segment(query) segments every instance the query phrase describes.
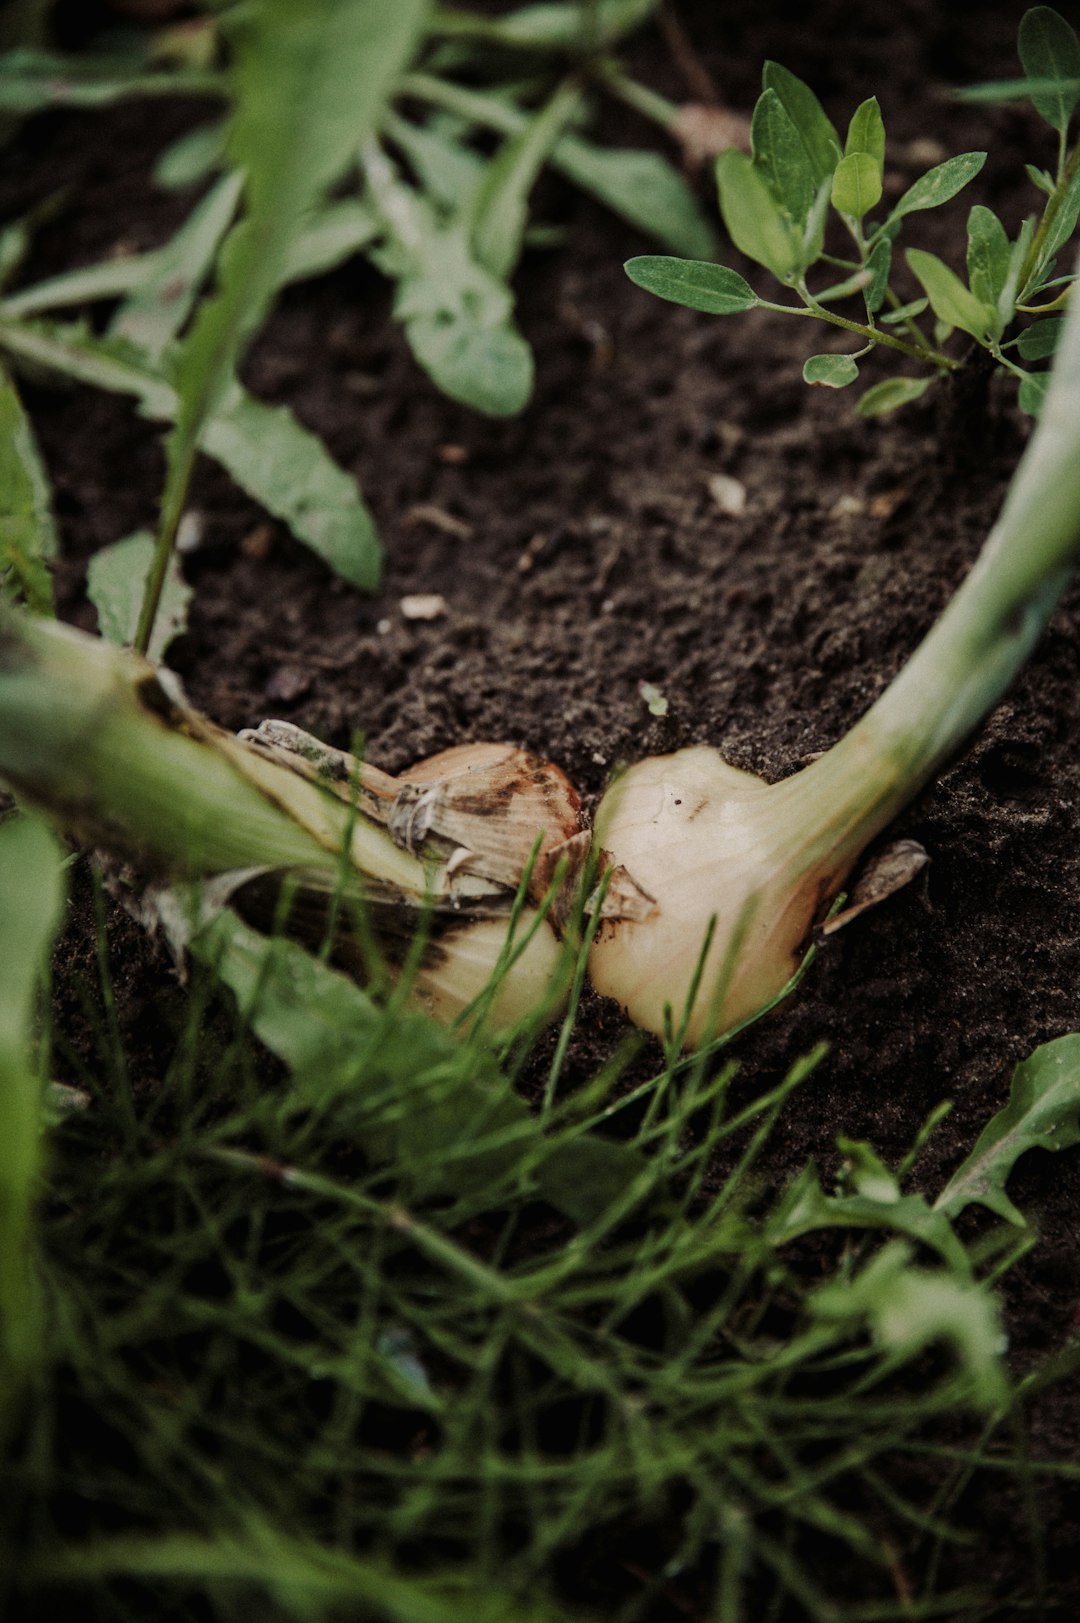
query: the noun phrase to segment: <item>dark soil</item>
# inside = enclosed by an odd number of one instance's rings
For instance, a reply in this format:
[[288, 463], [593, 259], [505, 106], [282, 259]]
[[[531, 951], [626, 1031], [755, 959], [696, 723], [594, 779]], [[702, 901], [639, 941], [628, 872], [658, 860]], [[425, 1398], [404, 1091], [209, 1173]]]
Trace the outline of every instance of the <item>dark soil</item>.
[[[886, 422], [859, 422], [850, 397], [803, 386], [801, 361], [827, 338], [763, 313], [724, 322], [671, 308], [632, 288], [620, 264], [651, 245], [580, 196], [546, 182], [542, 211], [570, 231], [566, 249], [528, 257], [518, 279], [520, 320], [538, 355], [536, 400], [517, 422], [487, 423], [441, 398], [412, 362], [375, 273], [355, 265], [287, 294], [250, 357], [246, 379], [261, 397], [288, 403], [360, 480], [386, 543], [385, 587], [371, 599], [341, 585], [209, 467], [197, 480], [206, 544], [187, 564], [196, 595], [189, 631], [171, 654], [194, 702], [230, 728], [279, 714], [345, 747], [359, 728], [374, 762], [394, 771], [450, 743], [513, 739], [560, 763], [585, 792], [598, 793], [616, 763], [703, 740], [719, 745], [732, 762], [776, 779], [837, 739], [895, 674], [962, 578], [994, 516], [1027, 431], [1007, 388], [959, 403], [944, 392]], [[830, 1054], [783, 1123], [768, 1169], [779, 1182], [811, 1158], [834, 1167], [836, 1133], [870, 1138], [887, 1160], [899, 1157], [940, 1098], [955, 1104], [919, 1164], [923, 1186], [936, 1190], [1007, 1095], [1011, 1068], [1040, 1042], [1080, 1028], [1080, 595], [1073, 591], [1016, 687], [965, 751], [894, 827], [926, 845], [932, 864], [912, 886], [828, 942], [791, 1004], [737, 1042], [743, 1087], [758, 1091], [823, 1038]], [[844, 5], [687, 4], [680, 11], [701, 60], [732, 105], [750, 108], [764, 58], [773, 56], [813, 83], [838, 123], [876, 90], [889, 132], [897, 189], [939, 156], [986, 147], [987, 168], [958, 204], [914, 220], [908, 240], [959, 261], [967, 203], [990, 202], [1013, 230], [1034, 199], [1022, 165], [1052, 161], [1052, 135], [1028, 108], [964, 108], [944, 98], [943, 86], [1013, 74], [1019, 5], [953, 6], [898, 0], [871, 23]], [[67, 204], [41, 235], [29, 276], [162, 240], [191, 203], [149, 188], [153, 155], [194, 117], [191, 106], [134, 106], [92, 115], [51, 115], [30, 125], [3, 171], [3, 199], [10, 210], [65, 184]], [[162, 472], [159, 434], [116, 398], [32, 388], [27, 395], [58, 495], [65, 556], [59, 572], [62, 613], [92, 627], [81, 586], [94, 549], [153, 521]], [[1023, 1371], [1074, 1336], [1080, 1305], [1080, 1163], [1074, 1155], [1029, 1154], [1009, 1187], [1041, 1238], [1005, 1286], [1013, 1364]], [[113, 942], [121, 1017], [152, 1074], [157, 1008], [172, 996], [165, 962], [128, 927]], [[1029, 1557], [1011, 1493], [985, 1500], [978, 1576], [1008, 1593]], [[1073, 1562], [1080, 1493], [1040, 1487], [1052, 1589], [1066, 1618], [1080, 1602]], [[1034, 1450], [1045, 1459], [1080, 1458], [1080, 1403], [1075, 1385], [1057, 1385], [1032, 1408]], [[574, 1041], [573, 1074], [591, 1075], [624, 1031], [620, 1011], [594, 999]], [[639, 70], [674, 98], [688, 89], [658, 36], [641, 44]], [[416, 591], [445, 595], [445, 619], [408, 623], [398, 604]], [[746, 486], [746, 511], [724, 517], [708, 491], [717, 472]], [[608, 114], [610, 135], [631, 143], [653, 139], [628, 113]], [[639, 680], [655, 682], [671, 702], [666, 719], [650, 718]], [[66, 949], [72, 975], [91, 932], [75, 930]]]

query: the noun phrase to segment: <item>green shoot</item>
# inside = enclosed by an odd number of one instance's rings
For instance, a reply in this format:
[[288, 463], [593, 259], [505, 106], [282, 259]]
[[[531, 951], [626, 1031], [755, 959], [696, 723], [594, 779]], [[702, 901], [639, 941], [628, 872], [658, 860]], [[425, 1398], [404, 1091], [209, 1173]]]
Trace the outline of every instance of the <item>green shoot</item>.
[[[1018, 36], [1025, 94], [1059, 136], [1056, 169], [1036, 182], [1045, 195], [1040, 216], [1026, 220], [1013, 240], [992, 210], [976, 204], [967, 216], [966, 279], [933, 253], [910, 246], [903, 257], [922, 294], [905, 300], [892, 285], [896, 245], [909, 216], [948, 203], [973, 180], [985, 163], [986, 153], [962, 153], [927, 171], [882, 212], [887, 136], [876, 97], [857, 107], [842, 140], [811, 89], [775, 62], [767, 62], [752, 122], [752, 156], [731, 149], [716, 163], [721, 212], [733, 244], [794, 294], [795, 304], [762, 297], [738, 272], [720, 265], [644, 255], [625, 267], [633, 282], [661, 297], [712, 314], [735, 314], [756, 308], [820, 321], [849, 332], [859, 345], [849, 353], [811, 355], [802, 372], [807, 383], [840, 390], [857, 381], [861, 358], [878, 348], [917, 364], [919, 372], [878, 382], [863, 394], [856, 409], [864, 416], [881, 415], [922, 396], [934, 381], [966, 364], [952, 337], [973, 341], [1018, 382], [1020, 407], [1037, 415], [1045, 394], [1046, 374], [1020, 363], [1049, 357], [1060, 330], [1045, 318], [1064, 307], [1074, 277], [1058, 271], [1058, 256], [1073, 236], [1080, 211], [1080, 140], [1069, 140], [1079, 96], [1080, 42], [1069, 24], [1047, 6], [1026, 13]], [[862, 309], [856, 316], [835, 308], [857, 299]]]
[[157, 543], [134, 642], [138, 652], [148, 648], [203, 429], [224, 397], [246, 343], [261, 323], [280, 276], [289, 243], [304, 212], [342, 172], [357, 144], [375, 124], [418, 35], [425, 9], [424, 0], [367, 0], [361, 8], [325, 0], [299, 9], [286, 0], [258, 0], [240, 12], [233, 42], [236, 96], [227, 145], [232, 163], [245, 174], [246, 211], [220, 262], [218, 293], [202, 307], [183, 346], [177, 367], [178, 410], [168, 445], [168, 464]]
[[[975, 1614], [991, 1597], [934, 1579], [934, 1542], [971, 1536], [959, 1488], [983, 1472], [1022, 1472], [1022, 1394], [1006, 1371], [996, 1275], [1020, 1254], [995, 1232], [973, 1243], [939, 1210], [920, 1257], [897, 1236], [896, 1210], [931, 1211], [868, 1146], [845, 1143], [838, 1192], [808, 1205], [813, 1168], [775, 1195], [763, 1195], [759, 1160], [778, 1113], [813, 1090], [817, 1054], [760, 1098], [734, 1109], [730, 1072], [655, 1076], [620, 1100], [601, 1077], [555, 1107], [541, 1131], [483, 1048], [381, 1008], [326, 965], [221, 916], [199, 947], [190, 1016], [165, 1085], [132, 1116], [120, 1079], [52, 1126], [50, 1182], [58, 1197], [41, 1214], [43, 1276], [52, 1310], [49, 1350], [0, 1477], [0, 1569], [11, 1608], [41, 1608], [56, 1593], [96, 1614], [136, 1605], [143, 1616], [196, 1605], [210, 1617], [327, 1618], [358, 1608], [378, 1619], [526, 1618], [537, 1623], [585, 1623], [571, 1592], [580, 1573], [622, 1594], [625, 1541], [663, 1536], [679, 1503], [677, 1556], [646, 1557], [621, 1620], [639, 1617], [641, 1596], [697, 1594], [705, 1616], [741, 1618], [767, 1593], [819, 1623], [903, 1615], [881, 1545], [900, 1546], [922, 1597], [910, 1617]], [[858, 1578], [861, 1606], [846, 1607], [828, 1581], [839, 1551]], [[201, 965], [217, 969], [238, 1000], [233, 1016], [210, 1003]], [[945, 1424], [952, 1434], [928, 1488], [916, 1462], [938, 1449]], [[701, 1167], [733, 1168], [713, 1194], [701, 1187]], [[268, 1042], [283, 1068], [269, 1072], [248, 1031]], [[808, 1264], [797, 1238], [813, 1226], [819, 1242]], [[1043, 1463], [1029, 1469], [1037, 1506]], [[1039, 1601], [1036, 1575], [1018, 1601]]]
[[29, 424], [13, 382], [0, 369], [0, 597], [25, 603], [33, 612], [47, 614], [52, 612], [52, 586], [49, 567], [58, 547], [47, 478]]
[[34, 1052], [35, 1004], [63, 902], [60, 852], [44, 825], [36, 820], [15, 817], [0, 823], [0, 1128], [4, 1149], [0, 1173], [0, 1437], [6, 1440], [23, 1380], [41, 1356], [42, 1321], [34, 1227], [34, 1214], [43, 1168], [43, 1149], [41, 1133], [43, 1056]]

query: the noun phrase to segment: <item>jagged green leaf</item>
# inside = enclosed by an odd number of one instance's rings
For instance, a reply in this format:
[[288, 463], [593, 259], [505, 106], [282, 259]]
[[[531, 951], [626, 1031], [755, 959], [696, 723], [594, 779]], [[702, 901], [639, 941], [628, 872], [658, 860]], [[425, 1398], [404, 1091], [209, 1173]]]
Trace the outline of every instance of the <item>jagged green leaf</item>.
[[425, 195], [439, 206], [455, 211], [466, 205], [483, 180], [486, 164], [481, 156], [452, 135], [435, 120], [419, 125], [390, 111], [382, 122], [382, 134], [405, 156]]
[[234, 217], [243, 187], [243, 175], [237, 171], [223, 175], [194, 209], [169, 243], [155, 253], [150, 274], [134, 288], [115, 314], [109, 328], [110, 335], [129, 339], [155, 365], [185, 324], [199, 292], [212, 267], [219, 246]]
[[[365, 590], [378, 583], [381, 553], [372, 520], [354, 479], [334, 462], [320, 439], [302, 426], [286, 407], [272, 407], [253, 398], [235, 383], [202, 430], [199, 447], [224, 467], [236, 482], [345, 579]], [[169, 422], [177, 411], [176, 390], [128, 347], [97, 339], [83, 329], [0, 321], [0, 349], [22, 360], [106, 390], [135, 396], [145, 416]]]
[[394, 309], [416, 358], [444, 393], [487, 415], [502, 417], [521, 412], [530, 397], [533, 379], [532, 352], [512, 321], [513, 295], [507, 284], [476, 261], [470, 244], [468, 220], [462, 218], [443, 224], [425, 198], [403, 180], [384, 153], [373, 142], [365, 149], [363, 162], [373, 208], [385, 236], [372, 255], [374, 262], [397, 283]]
[[816, 1168], [811, 1162], [787, 1190], [781, 1202], [768, 1221], [767, 1232], [771, 1244], [783, 1245], [809, 1232], [832, 1228], [901, 1234], [937, 1252], [960, 1276], [969, 1277], [972, 1269], [967, 1254], [954, 1233], [946, 1213], [933, 1210], [922, 1195], [901, 1195], [898, 1190], [877, 1190], [865, 1179], [863, 1189], [851, 1194], [827, 1195], [822, 1188]]
[[750, 285], [735, 271], [717, 264], [659, 256], [639, 256], [626, 262], [624, 269], [632, 282], [661, 298], [689, 308], [713, 314], [730, 315], [752, 309], [759, 302]]
[[485, 167], [479, 183], [470, 197], [466, 214], [472, 251], [478, 263], [499, 278], [508, 278], [518, 263], [528, 220], [528, 199], [536, 180], [580, 103], [581, 93], [575, 82], [564, 83], [519, 131], [505, 138], [498, 152]]
[[[100, 635], [119, 646], [130, 645], [134, 639], [141, 604], [154, 553], [154, 538], [148, 531], [141, 531], [101, 549], [90, 559], [87, 570], [87, 594], [97, 611]], [[183, 578], [178, 559], [174, 554], [170, 562], [152, 637], [147, 652], [150, 659], [160, 661], [169, 645], [186, 627], [188, 608], [194, 592]]]
[[553, 151], [552, 166], [611, 209], [615, 214], [646, 232], [648, 236], [679, 254], [704, 259], [714, 254], [718, 245], [717, 234], [703, 212], [690, 185], [662, 155], [655, 151], [601, 147], [569, 133], [561, 139]]
[[257, 329], [280, 278], [290, 241], [297, 233], [304, 214], [348, 164], [376, 122], [419, 37], [427, 0], [317, 0], [298, 7], [293, 0], [251, 0], [227, 16], [232, 48], [234, 105], [226, 142], [228, 162], [246, 175], [246, 215], [230, 238], [219, 265], [219, 292], [202, 307], [180, 357], [176, 380], [180, 402], [170, 456], [171, 467], [179, 467], [228, 382], [247, 338]]
[[1029, 90], [1031, 101], [1040, 115], [1057, 130], [1064, 132], [1080, 99], [1080, 42], [1074, 29], [1058, 12], [1048, 6], [1036, 6], [1026, 12], [1020, 22], [1018, 37], [1018, 50], [1025, 73], [1031, 81], [1055, 83], [1054, 89]]
[[977, 1140], [971, 1153], [950, 1179], [935, 1202], [934, 1209], [953, 1217], [970, 1204], [979, 1203], [1019, 1227], [1027, 1222], [1006, 1194], [1006, 1182], [1017, 1160], [1032, 1147], [1054, 1152], [1080, 1144], [1080, 1035], [1070, 1034], [1038, 1047], [1013, 1073], [1008, 1104], [991, 1119]]
[[133, 96], [220, 94], [224, 86], [220, 74], [176, 69], [155, 70], [147, 58], [135, 52], [116, 56], [71, 55], [20, 47], [0, 56], [0, 113], [24, 115], [62, 106], [96, 108]]
[[199, 447], [226, 469], [237, 484], [286, 525], [342, 579], [368, 592], [379, 584], [381, 552], [373, 521], [353, 477], [336, 463], [319, 437], [304, 428], [288, 408], [268, 406], [235, 385], [203, 428]]
[[31, 427], [14, 384], [0, 369], [0, 596], [23, 602], [35, 613], [52, 613], [52, 585], [49, 564], [56, 554], [57, 540], [52, 513], [49, 482]]

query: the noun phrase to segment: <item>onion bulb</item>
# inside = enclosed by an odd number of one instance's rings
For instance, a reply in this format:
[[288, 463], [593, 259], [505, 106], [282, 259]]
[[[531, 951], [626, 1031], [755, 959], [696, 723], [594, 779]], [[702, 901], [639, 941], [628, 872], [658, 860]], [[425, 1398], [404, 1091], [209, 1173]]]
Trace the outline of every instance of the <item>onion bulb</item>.
[[597, 818], [598, 836], [610, 861], [624, 866], [656, 902], [644, 919], [602, 921], [591, 952], [589, 968], [594, 989], [617, 1000], [636, 1024], [660, 1036], [671, 1026], [689, 1047], [746, 1020], [776, 998], [795, 972], [816, 917], [845, 878], [845, 862], [799, 865], [800, 830], [789, 814], [790, 782], [772, 786], [753, 774], [732, 767], [711, 747], [695, 747], [644, 761], [629, 769], [602, 799]]

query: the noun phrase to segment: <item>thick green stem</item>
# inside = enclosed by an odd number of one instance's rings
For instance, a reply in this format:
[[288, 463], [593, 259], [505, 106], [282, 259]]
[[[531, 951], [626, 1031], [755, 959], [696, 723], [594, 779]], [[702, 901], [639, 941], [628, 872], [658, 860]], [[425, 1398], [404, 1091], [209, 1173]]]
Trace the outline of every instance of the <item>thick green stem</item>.
[[820, 794], [821, 816], [817, 845], [822, 853], [842, 847], [856, 852], [877, 833], [935, 772], [1000, 698], [1030, 653], [1050, 617], [1080, 555], [1080, 308], [1073, 308], [1057, 359], [1045, 407], [1011, 484], [1003, 511], [970, 575], [899, 675], [851, 732], [806, 771], [789, 780], [793, 794]]
[[145, 655], [149, 647], [176, 538], [183, 514], [198, 449], [198, 435], [203, 423], [201, 418], [190, 426], [182, 441], [171, 450], [167, 479], [162, 500], [161, 519], [150, 570], [146, 583], [134, 640], [135, 652]]
[[343, 844], [355, 869], [407, 894], [426, 894], [424, 864], [395, 845], [385, 831], [357, 813], [351, 796], [341, 796], [271, 760], [262, 759], [202, 719], [167, 688], [168, 678], [141, 659], [65, 627], [11, 610], [0, 610], [0, 779], [87, 842], [105, 847], [156, 875], [201, 877], [235, 869], [262, 867], [319, 871], [333, 882], [341, 867]]

